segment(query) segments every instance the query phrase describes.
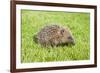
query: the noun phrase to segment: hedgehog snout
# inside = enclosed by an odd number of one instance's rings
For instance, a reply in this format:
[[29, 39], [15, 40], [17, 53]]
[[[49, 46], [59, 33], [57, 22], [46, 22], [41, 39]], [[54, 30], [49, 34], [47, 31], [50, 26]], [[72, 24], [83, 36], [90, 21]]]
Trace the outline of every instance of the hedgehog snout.
[[75, 41], [73, 37], [70, 36], [67, 38], [71, 44], [75, 45]]

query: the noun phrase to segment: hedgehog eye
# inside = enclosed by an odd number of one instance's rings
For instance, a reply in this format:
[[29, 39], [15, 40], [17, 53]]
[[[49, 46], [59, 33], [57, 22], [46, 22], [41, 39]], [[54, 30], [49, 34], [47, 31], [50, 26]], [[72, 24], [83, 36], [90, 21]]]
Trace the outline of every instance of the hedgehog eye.
[[61, 32], [62, 36], [64, 32], [64, 29], [62, 29]]

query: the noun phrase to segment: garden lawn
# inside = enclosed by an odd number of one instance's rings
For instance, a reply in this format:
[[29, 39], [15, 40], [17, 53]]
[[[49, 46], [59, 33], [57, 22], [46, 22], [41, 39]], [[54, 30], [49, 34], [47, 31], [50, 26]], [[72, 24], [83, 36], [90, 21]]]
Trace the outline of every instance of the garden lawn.
[[[86, 60], [90, 59], [90, 21], [89, 23], [90, 19], [90, 14], [88, 13], [80, 13], [76, 12], [78, 13], [64, 12], [58, 12], [42, 11], [36, 11], [26, 10], [22, 10], [21, 13], [21, 40], [22, 38], [21, 43], [21, 62], [24, 63], [40, 62], [44, 62], [59, 61], [65, 61], [82, 60]], [[71, 31], [75, 39], [76, 44], [73, 46], [66, 46], [52, 47], [54, 48], [50, 47], [46, 48], [45, 47], [41, 47], [41, 45], [37, 43], [36, 44], [33, 40], [33, 36], [37, 34], [36, 33], [40, 31], [40, 29], [47, 25], [49, 25], [53, 23], [57, 23], [62, 26], [70, 28]]]

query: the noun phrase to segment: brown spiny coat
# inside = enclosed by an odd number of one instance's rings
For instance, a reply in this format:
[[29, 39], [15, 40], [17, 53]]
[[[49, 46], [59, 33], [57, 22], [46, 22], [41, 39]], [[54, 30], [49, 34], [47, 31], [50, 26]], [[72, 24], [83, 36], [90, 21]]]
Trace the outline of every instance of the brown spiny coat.
[[62, 44], [66, 44], [70, 43], [75, 44], [74, 39], [69, 29], [67, 28], [61, 27], [63, 26], [55, 25], [48, 25], [50, 26], [46, 26], [40, 30], [41, 31], [37, 33], [37, 39], [38, 43], [39, 43], [43, 46], [56, 46]]

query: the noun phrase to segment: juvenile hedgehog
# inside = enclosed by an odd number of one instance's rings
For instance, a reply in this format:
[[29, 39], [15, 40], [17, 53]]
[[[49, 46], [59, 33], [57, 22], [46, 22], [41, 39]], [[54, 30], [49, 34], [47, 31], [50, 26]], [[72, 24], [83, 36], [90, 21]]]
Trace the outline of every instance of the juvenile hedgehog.
[[70, 44], [68, 43], [73, 44], [75, 44], [74, 39], [71, 33], [68, 29], [69, 28], [65, 28], [61, 26], [57, 25], [48, 25], [50, 26], [46, 26], [39, 31], [41, 32], [38, 32], [36, 38], [37, 38], [37, 42], [41, 44], [41, 45], [46, 47], [49, 46], [55, 46], [63, 44]]

